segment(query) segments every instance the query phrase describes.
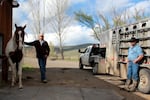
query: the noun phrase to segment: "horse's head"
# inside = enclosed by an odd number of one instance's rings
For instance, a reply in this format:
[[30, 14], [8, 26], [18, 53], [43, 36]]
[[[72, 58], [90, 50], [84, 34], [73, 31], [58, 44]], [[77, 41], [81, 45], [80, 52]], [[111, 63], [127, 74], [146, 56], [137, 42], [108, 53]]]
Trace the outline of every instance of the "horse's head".
[[15, 24], [16, 29], [14, 34], [16, 45], [17, 43], [17, 49], [22, 49], [23, 47], [24, 39], [25, 33], [24, 29], [26, 28], [26, 24], [24, 27], [18, 26]]

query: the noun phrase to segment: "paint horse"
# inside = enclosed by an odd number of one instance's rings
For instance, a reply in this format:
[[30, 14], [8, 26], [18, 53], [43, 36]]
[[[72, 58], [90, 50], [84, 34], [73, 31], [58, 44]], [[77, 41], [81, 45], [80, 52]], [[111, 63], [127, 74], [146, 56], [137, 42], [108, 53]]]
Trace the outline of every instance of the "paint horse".
[[17, 80], [17, 76], [19, 79], [19, 87], [20, 89], [23, 88], [22, 81], [22, 69], [21, 65], [23, 56], [23, 49], [24, 39], [25, 33], [24, 28], [25, 30], [26, 24], [24, 27], [18, 26], [15, 24], [15, 27], [16, 29], [13, 35], [9, 41], [8, 42], [6, 46], [6, 48], [5, 53], [8, 59], [8, 61], [11, 67], [12, 75], [12, 81], [11, 86], [14, 86]]

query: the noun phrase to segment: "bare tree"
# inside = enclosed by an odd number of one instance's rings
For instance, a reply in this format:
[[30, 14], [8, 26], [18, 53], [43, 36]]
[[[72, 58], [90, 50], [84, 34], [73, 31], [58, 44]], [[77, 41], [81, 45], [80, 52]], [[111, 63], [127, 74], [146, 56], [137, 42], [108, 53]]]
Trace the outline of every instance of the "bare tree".
[[[102, 27], [99, 26], [100, 24], [94, 20], [93, 16], [89, 15], [88, 16], [85, 12], [81, 11], [77, 11], [79, 12], [75, 12], [75, 19], [83, 25], [91, 29], [92, 29], [93, 33], [93, 37], [99, 41], [100, 41], [99, 34], [100, 33], [96, 30], [98, 30], [100, 31], [101, 29], [100, 28]], [[95, 27], [95, 25], [98, 25], [98, 27]]]
[[145, 14], [145, 10], [143, 9], [138, 10], [136, 7], [135, 10], [133, 11], [135, 11], [133, 15], [133, 19], [136, 21], [146, 18]]
[[67, 16], [66, 12], [69, 6], [69, 1], [67, 0], [51, 0], [51, 5], [50, 3], [51, 9], [51, 11], [54, 11], [52, 12], [48, 12], [52, 14], [52, 17], [50, 19], [50, 25], [52, 30], [56, 33], [59, 43], [59, 47], [61, 55], [62, 61], [64, 58], [64, 51], [63, 49], [65, 37], [65, 33], [67, 32], [67, 28], [71, 22], [71, 17]]
[[[35, 38], [37, 38], [38, 34], [44, 31], [41, 30], [44, 30], [44, 24], [45, 20], [43, 18], [44, 15], [42, 14], [46, 14], [43, 12], [45, 12], [45, 8], [42, 12], [41, 9], [43, 9], [43, 6], [46, 6], [42, 3], [46, 3], [40, 0], [28, 0], [28, 4], [31, 6], [29, 6], [30, 8], [31, 18], [32, 16], [31, 21], [32, 19], [30, 26], [31, 24], [30, 28], [31, 26], [31, 32], [33, 33]], [[43, 0], [45, 1], [47, 0]]]
[[102, 20], [104, 24], [102, 30], [103, 28], [103, 31], [110, 29], [111, 26], [107, 18], [104, 14], [100, 13], [98, 14], [100, 19]]
[[[86, 13], [82, 11], [77, 11], [79, 12], [75, 12], [75, 17], [77, 21], [78, 21], [83, 25], [91, 29], [92, 29], [93, 33], [93, 35], [92, 35], [96, 40], [100, 41], [102, 37], [100, 35], [101, 32], [109, 29], [111, 26], [107, 18], [104, 14], [100, 13], [96, 14], [99, 15], [95, 17], [91, 15], [87, 15]], [[103, 21], [103, 25], [102, 23]]]
[[[112, 7], [112, 15], [113, 17], [112, 17], [112, 21], [113, 21], [113, 27], [118, 27], [118, 26], [121, 26], [125, 24], [128, 22], [125, 20], [127, 18], [125, 17], [126, 16], [126, 13], [122, 13], [123, 11], [117, 11], [117, 9], [115, 7]], [[125, 11], [125, 10], [124, 11]]]

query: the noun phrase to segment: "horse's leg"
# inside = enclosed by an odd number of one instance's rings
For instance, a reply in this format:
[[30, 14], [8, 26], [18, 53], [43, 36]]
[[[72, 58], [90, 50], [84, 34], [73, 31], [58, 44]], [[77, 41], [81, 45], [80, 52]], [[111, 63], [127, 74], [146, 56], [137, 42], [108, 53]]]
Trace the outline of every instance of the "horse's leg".
[[8, 58], [9, 63], [11, 67], [12, 73], [12, 79], [11, 86], [15, 86], [14, 85], [16, 81], [16, 69], [15, 64], [10, 60], [12, 59]]
[[22, 59], [20, 63], [18, 63], [18, 70], [19, 82], [19, 89], [22, 89], [23, 88], [22, 81], [22, 65], [21, 67], [22, 63]]

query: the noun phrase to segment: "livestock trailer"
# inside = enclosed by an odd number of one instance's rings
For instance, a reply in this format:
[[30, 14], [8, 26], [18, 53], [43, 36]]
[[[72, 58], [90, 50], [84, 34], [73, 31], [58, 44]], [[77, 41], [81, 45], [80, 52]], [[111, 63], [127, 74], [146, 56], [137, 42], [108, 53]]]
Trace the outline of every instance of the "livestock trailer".
[[127, 63], [125, 63], [125, 60], [127, 60], [128, 50], [130, 46], [129, 40], [130, 42], [131, 37], [135, 37], [140, 40], [138, 44], [142, 47], [144, 53], [144, 57], [141, 64], [140, 65], [139, 76], [140, 78], [138, 87], [140, 91], [146, 93], [150, 92], [150, 19], [148, 18], [134, 23], [122, 26], [107, 30], [107, 31], [100, 33], [101, 41], [101, 45], [105, 47], [106, 49], [106, 53], [105, 58], [101, 59], [100, 58], [99, 69], [99, 73], [107, 73], [113, 75], [118, 76], [122, 78], [126, 79], [127, 73]]

